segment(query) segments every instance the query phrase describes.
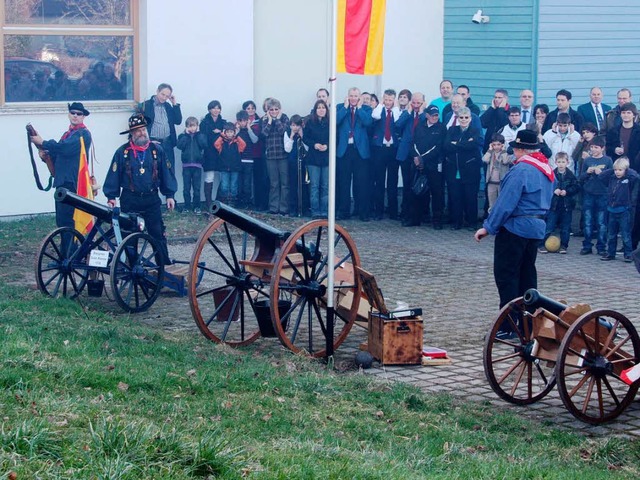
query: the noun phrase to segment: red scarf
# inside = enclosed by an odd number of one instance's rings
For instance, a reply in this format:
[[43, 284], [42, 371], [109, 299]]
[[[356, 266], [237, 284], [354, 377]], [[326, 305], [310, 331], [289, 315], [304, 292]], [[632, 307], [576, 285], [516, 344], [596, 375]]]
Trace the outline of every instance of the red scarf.
[[150, 144], [150, 142], [143, 146], [139, 146], [135, 144], [134, 143], [134, 142], [130, 140], [129, 144], [131, 149], [132, 149], [134, 154], [134, 158], [137, 158], [137, 152], [143, 152], [147, 150]]
[[554, 181], [555, 177], [553, 169], [549, 166], [547, 158], [540, 152], [535, 152], [531, 154], [523, 156], [514, 163], [526, 163], [531, 165], [538, 169], [541, 172], [552, 182]]
[[84, 129], [87, 127], [82, 123], [75, 125], [70, 125], [69, 129], [63, 134], [60, 140], [61, 141], [65, 140], [67, 138], [75, 131], [80, 129]]

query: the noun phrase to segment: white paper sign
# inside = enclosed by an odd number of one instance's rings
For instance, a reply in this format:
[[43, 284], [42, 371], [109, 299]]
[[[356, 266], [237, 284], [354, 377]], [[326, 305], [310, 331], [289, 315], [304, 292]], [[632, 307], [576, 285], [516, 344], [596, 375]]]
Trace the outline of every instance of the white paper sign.
[[95, 249], [91, 251], [89, 259], [89, 266], [96, 267], [107, 267], [108, 265], [110, 252], [105, 250]]

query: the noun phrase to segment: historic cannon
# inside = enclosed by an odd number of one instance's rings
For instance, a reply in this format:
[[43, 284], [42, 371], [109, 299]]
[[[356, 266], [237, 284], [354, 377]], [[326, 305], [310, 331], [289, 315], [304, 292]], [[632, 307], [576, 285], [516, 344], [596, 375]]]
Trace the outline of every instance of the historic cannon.
[[[189, 296], [193, 317], [202, 333], [211, 340], [235, 346], [247, 345], [261, 336], [277, 336], [283, 345], [295, 352], [302, 351], [317, 357], [325, 356], [328, 343], [336, 348], [344, 341], [356, 319], [360, 302], [360, 283], [355, 267], [360, 265], [360, 259], [353, 240], [344, 228], [336, 225], [334, 247], [334, 287], [335, 327], [331, 338], [327, 332], [326, 316], [328, 269], [328, 226], [326, 220], [316, 220], [303, 225], [292, 233], [281, 231], [222, 203], [214, 202], [213, 212], [217, 217], [201, 232], [192, 256], [190, 265]], [[194, 281], [201, 275], [201, 282]]]
[[[592, 310], [587, 304], [566, 305], [544, 296], [534, 289], [530, 289], [520, 298], [515, 299], [503, 307], [485, 339], [484, 366], [486, 376], [493, 390], [506, 401], [520, 405], [531, 404], [543, 398], [557, 383], [559, 394], [566, 408], [577, 418], [590, 424], [598, 424], [613, 420], [622, 413], [634, 398], [640, 385], [639, 381], [629, 386], [621, 377], [622, 371], [640, 363], [640, 338], [635, 327], [627, 317], [613, 310], [603, 309]], [[498, 332], [504, 328], [504, 322], [508, 323], [516, 333], [512, 339], [499, 338]]]
[[[118, 209], [112, 209], [62, 188], [58, 188], [54, 199], [95, 216], [94, 225], [86, 237], [72, 227], [57, 228], [43, 240], [36, 261], [35, 270], [38, 288], [44, 293], [53, 297], [77, 297], [88, 283], [90, 295], [101, 296], [105, 281], [99, 275], [109, 275], [111, 290], [117, 303], [126, 311], [135, 312], [146, 310], [154, 303], [163, 285], [164, 267], [158, 243], [155, 239], [143, 232], [145, 222], [134, 213], [120, 213]], [[123, 239], [123, 230], [129, 234]]]

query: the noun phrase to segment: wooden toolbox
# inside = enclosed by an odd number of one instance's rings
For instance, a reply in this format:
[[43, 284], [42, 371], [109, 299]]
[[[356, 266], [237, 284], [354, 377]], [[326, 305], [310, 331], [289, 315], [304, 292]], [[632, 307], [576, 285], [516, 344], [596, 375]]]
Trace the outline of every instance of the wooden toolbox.
[[422, 364], [423, 339], [423, 322], [422, 317], [395, 319], [389, 319], [377, 312], [371, 312], [369, 317], [368, 338], [368, 348], [370, 353], [383, 364]]
[[[368, 316], [368, 352], [383, 364], [421, 364], [423, 347], [423, 321], [421, 316], [413, 314], [421, 313], [421, 309], [406, 309], [401, 312], [391, 312], [385, 304], [382, 292], [378, 287], [374, 276], [359, 267], [355, 267], [362, 283], [362, 288], [367, 298], [371, 309]], [[404, 316], [409, 314], [413, 316]], [[398, 318], [401, 313], [402, 317]]]

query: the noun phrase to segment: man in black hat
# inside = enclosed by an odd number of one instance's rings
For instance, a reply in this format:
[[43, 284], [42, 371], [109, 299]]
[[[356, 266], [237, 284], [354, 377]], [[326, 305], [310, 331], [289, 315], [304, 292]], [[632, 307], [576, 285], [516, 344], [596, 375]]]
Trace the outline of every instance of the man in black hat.
[[175, 206], [174, 197], [177, 187], [173, 164], [167, 157], [161, 146], [151, 142], [147, 130], [147, 123], [143, 114], [134, 114], [129, 119], [129, 129], [120, 134], [129, 134], [129, 141], [116, 150], [104, 183], [103, 190], [108, 199], [108, 204], [112, 207], [116, 207], [116, 198], [120, 198], [121, 209], [125, 212], [135, 212], [143, 215], [148, 233], [160, 242], [165, 265], [170, 263], [161, 211], [161, 201], [158, 195], [158, 189], [166, 198], [167, 209], [173, 210]]
[[[545, 217], [550, 207], [555, 183], [554, 174], [545, 156], [538, 151], [540, 147], [535, 131], [522, 130], [517, 133], [516, 139], [509, 144], [513, 149], [515, 157], [514, 165], [501, 182], [500, 192], [496, 201], [482, 227], [475, 234], [475, 240], [479, 241], [489, 234], [496, 235], [494, 253], [494, 277], [499, 292], [501, 308], [512, 300], [523, 295], [526, 290], [537, 287], [537, 273], [535, 265], [538, 244], [545, 236]], [[505, 320], [499, 333], [499, 338], [512, 338], [515, 334], [515, 324]]]
[[[53, 187], [63, 187], [73, 192], [77, 192], [78, 174], [81, 149], [81, 139], [83, 140], [86, 152], [90, 150], [92, 138], [91, 134], [83, 122], [90, 113], [79, 101], [68, 104], [68, 115], [70, 126], [58, 141], [52, 140], [44, 141], [40, 135], [31, 136], [31, 140], [36, 146], [41, 147], [39, 152], [40, 156], [48, 154], [54, 163], [55, 173]], [[69, 227], [74, 228], [74, 207], [60, 202], [55, 202], [56, 222], [57, 227]]]

